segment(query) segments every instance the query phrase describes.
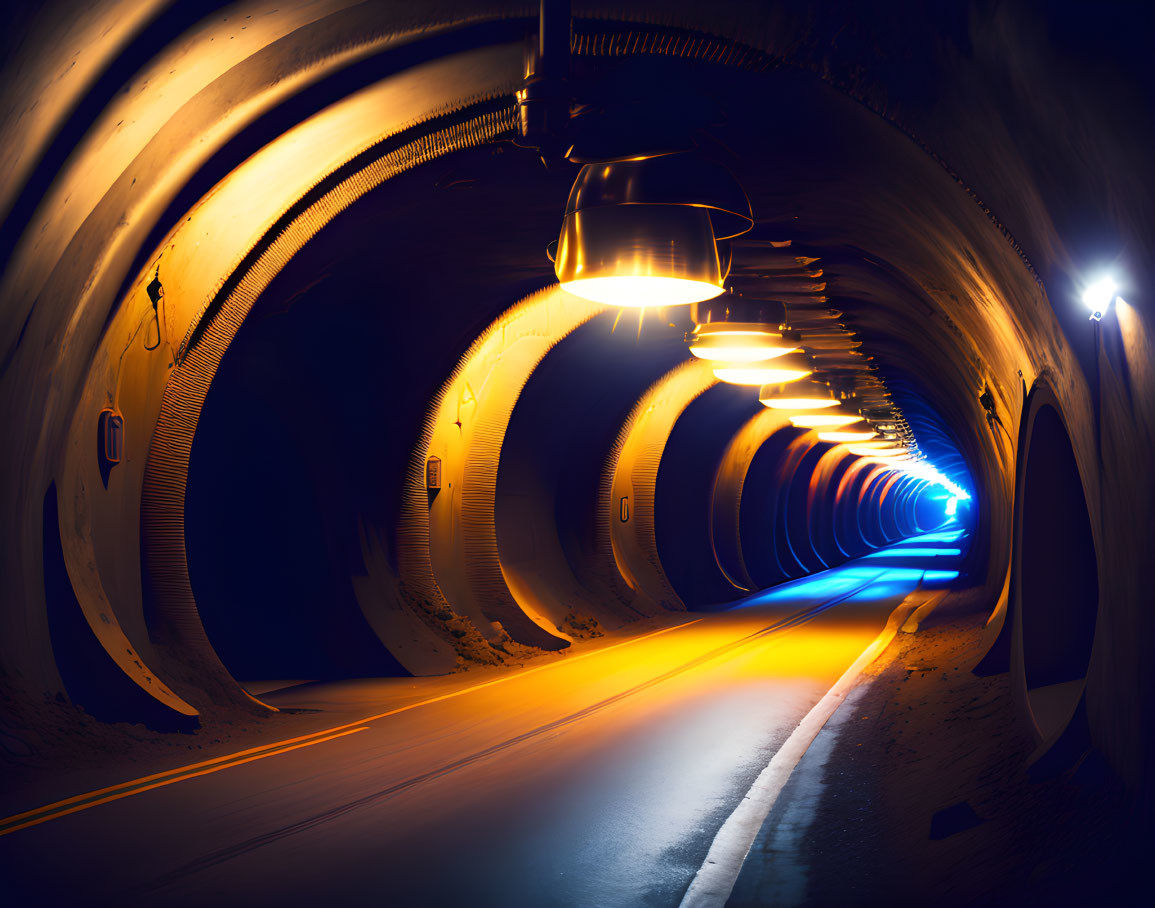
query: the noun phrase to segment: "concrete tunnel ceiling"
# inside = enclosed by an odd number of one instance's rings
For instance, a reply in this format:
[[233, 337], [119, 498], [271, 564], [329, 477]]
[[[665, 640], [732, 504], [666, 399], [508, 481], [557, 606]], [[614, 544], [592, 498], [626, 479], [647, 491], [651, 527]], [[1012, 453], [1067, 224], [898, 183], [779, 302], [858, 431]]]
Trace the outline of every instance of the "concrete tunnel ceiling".
[[[14, 546], [0, 557], [27, 614], [6, 614], [5, 672], [50, 690], [64, 687], [43, 596], [45, 516], [58, 508], [61, 560], [84, 616], [128, 685], [183, 716], [266, 708], [236, 683], [270, 671], [432, 673], [515, 660], [528, 648], [563, 648], [574, 636], [670, 609], [707, 607], [750, 588], [812, 572], [916, 530], [926, 516], [923, 488], [856, 465], [741, 399], [685, 354], [686, 309], [616, 316], [559, 292], [547, 258], [576, 167], [543, 168], [533, 152], [511, 146], [530, 7], [460, 3], [439, 23], [403, 6], [237, 3], [199, 21], [161, 5], [138, 7], [25, 123], [38, 154], [8, 151], [18, 190], [5, 198], [4, 412], [44, 411], [44, 423], [6, 452], [4, 508]], [[883, 381], [931, 462], [975, 494], [975, 535], [966, 570], [996, 596], [1006, 587], [1023, 395], [1042, 375], [1069, 427], [1094, 423], [1080, 357], [1027, 249], [1073, 280], [1043, 198], [1054, 186], [1032, 174], [1006, 135], [932, 57], [906, 61], [939, 81], [945, 100], [931, 113], [922, 97], [900, 95], [886, 72], [853, 76], [855, 47], [819, 61], [801, 38], [826, 25], [767, 14], [755, 21], [725, 3], [575, 8], [575, 71], [661, 117], [678, 108], [709, 153], [724, 159], [749, 195], [757, 225], [734, 245], [733, 284], [748, 293], [776, 293], [782, 261], [805, 260], [821, 271], [822, 297], [861, 341], [862, 367]], [[318, 493], [319, 557], [341, 566], [321, 584], [340, 606], [300, 611], [283, 661], [261, 654], [260, 624], [277, 619], [267, 604], [253, 607], [251, 626], [221, 626], [227, 586], [211, 573], [231, 539], [262, 530], [258, 496], [303, 470]], [[220, 475], [245, 371], [262, 356], [282, 382], [263, 389], [268, 425], [295, 430], [310, 463], [280, 463], [275, 431], [248, 433], [270, 466], [232, 528]], [[126, 457], [104, 476], [91, 454], [98, 415], [106, 406], [124, 414]], [[929, 11], [954, 66], [975, 65], [967, 23]], [[1084, 470], [1093, 459], [1088, 431], [1071, 430], [1072, 458]], [[144, 715], [125, 690], [107, 696], [120, 718]], [[341, 386], [360, 381], [357, 412], [342, 411]], [[444, 465], [441, 490], [426, 488], [428, 458]], [[669, 527], [698, 514], [693, 546]], [[1094, 655], [1079, 650], [1080, 680], [1097, 677]], [[994, 13], [978, 27], [987, 43], [1004, 22]], [[1097, 528], [1100, 492], [1087, 494], [1088, 520]], [[340, 436], [357, 419], [377, 427], [359, 436]], [[78, 18], [75, 41], [104, 23]], [[984, 205], [1003, 199], [1006, 223]], [[28, 80], [52, 78], [51, 59]], [[990, 389], [993, 420], [978, 401]], [[77, 150], [58, 154], [71, 131]], [[339, 475], [356, 451], [353, 477]]]
[[[491, 317], [519, 291], [550, 281], [540, 239], [549, 235], [572, 171], [552, 175], [537, 165], [530, 153], [500, 145], [451, 154], [393, 179], [345, 212], [297, 255], [291, 275], [278, 276], [257, 304], [257, 311], [291, 309], [302, 285], [334, 311], [360, 302], [360, 320], [370, 321], [374, 307], [382, 317], [376, 343], [393, 370], [389, 378], [372, 377], [382, 388], [425, 387], [415, 401], [440, 400], [426, 409], [431, 433], [426, 454], [442, 459], [445, 496], [431, 505], [419, 489], [411, 518], [404, 511], [346, 517], [341, 533], [351, 576], [367, 575], [371, 583], [429, 584], [431, 602], [438, 596], [492, 645], [509, 633], [516, 644], [552, 647], [571, 612], [579, 622], [590, 609], [563, 605], [541, 587], [575, 580], [539, 565], [533, 567], [550, 575], [535, 593], [526, 589], [510, 559], [497, 558], [496, 537], [485, 542], [486, 527], [495, 527], [495, 501], [509, 499], [493, 482], [506, 424], [525, 381], [533, 384], [537, 364], [553, 345], [598, 311], [555, 299], [545, 319], [516, 328], [517, 316], [503, 316], [499, 327], [480, 328], [478, 319]], [[715, 384], [707, 364], [688, 362], [681, 336], [688, 328], [684, 310], [645, 315], [598, 319], [600, 339], [590, 356], [556, 377], [545, 393], [554, 405], [550, 418], [569, 425], [568, 410], [580, 401], [607, 350], [607, 335], [619, 341], [619, 356], [643, 360], [652, 345], [667, 351], [661, 361], [676, 373], [665, 378], [652, 366], [644, 373], [646, 384], [626, 389], [632, 408], [607, 413], [611, 432], [618, 433], [619, 467], [607, 490], [592, 493], [603, 506], [627, 499], [638, 517], [629, 523], [603, 516], [614, 562], [601, 565], [615, 599], [629, 602], [625, 616], [684, 605], [661, 565], [665, 559], [685, 574], [690, 563], [675, 550], [659, 553], [657, 487], [635, 485], [632, 469], [622, 474], [620, 460], [648, 459], [652, 471], [662, 462], [667, 482], [680, 494], [687, 486], [674, 450], [664, 457], [661, 447], [679, 424], [689, 439], [701, 436], [690, 420], [698, 396]], [[778, 482], [791, 482], [799, 467], [806, 471], [787, 511], [784, 496], [778, 522], [782, 551], [777, 574], [784, 579], [828, 566], [804, 537], [789, 542], [786, 531], [806, 506], [806, 478], [827, 445], [813, 451], [813, 435], [778, 472]], [[716, 422], [707, 430], [716, 443], [697, 452], [710, 465], [686, 472], [702, 480], [704, 497], [712, 487], [713, 466], [728, 438], [760, 408], [749, 391], [721, 388], [739, 409], [729, 416], [707, 405]], [[702, 562], [682, 583], [699, 589], [694, 604], [723, 601], [736, 593], [721, 574], [713, 584], [704, 579], [720, 572], [708, 543], [691, 548]], [[744, 244], [740, 277], [748, 288], [760, 280], [772, 288], [775, 277], [758, 277], [759, 258], [783, 259], [772, 240], [755, 235]], [[396, 564], [392, 582], [361, 570], [362, 538], [354, 530], [358, 519], [366, 521], [365, 531]], [[425, 654], [396, 652], [397, 628], [377, 625], [378, 633], [412, 671], [443, 670], [448, 665]], [[397, 448], [385, 473], [396, 477], [412, 466], [414, 435], [396, 431]], [[421, 528], [416, 564], [401, 564], [411, 521], [428, 513], [428, 528]], [[334, 406], [320, 400], [301, 408], [299, 418], [323, 433], [324, 411]], [[382, 250], [379, 240], [403, 216], [411, 237]], [[307, 361], [291, 371], [326, 371], [324, 352], [300, 351]], [[430, 311], [458, 327], [446, 350], [445, 331], [430, 329]], [[597, 463], [604, 461], [614, 439], [611, 433], [586, 453]], [[375, 398], [368, 411], [388, 413], [394, 406], [395, 391]], [[757, 145], [765, 136], [743, 136], [731, 127], [728, 141]], [[337, 336], [328, 355], [341, 362], [349, 358]], [[625, 430], [643, 414], [650, 421], [645, 433]], [[709, 528], [704, 506], [691, 510], [705, 534]], [[673, 407], [661, 421], [651, 410], [658, 401]], [[367, 593], [360, 606], [369, 613], [381, 606]], [[768, 237], [781, 237], [773, 218], [761, 231]], [[512, 232], [505, 224], [512, 205], [520, 214]], [[885, 542], [881, 528], [867, 531], [874, 545]], [[467, 659], [487, 645], [473, 636]], [[224, 520], [231, 502], [221, 501], [215, 519]], [[464, 497], [447, 512], [440, 506], [456, 494]], [[781, 174], [785, 166], [770, 158], [768, 172]], [[675, 493], [666, 497], [671, 508], [688, 499]], [[587, 432], [588, 420], [572, 422], [574, 430]], [[442, 264], [447, 255], [454, 260], [448, 275]], [[759, 180], [754, 174], [752, 194], [758, 199]], [[601, 621], [621, 622], [612, 610]], [[432, 648], [448, 657], [441, 640]], [[665, 536], [676, 547], [677, 532]], [[752, 498], [748, 507], [765, 506]]]

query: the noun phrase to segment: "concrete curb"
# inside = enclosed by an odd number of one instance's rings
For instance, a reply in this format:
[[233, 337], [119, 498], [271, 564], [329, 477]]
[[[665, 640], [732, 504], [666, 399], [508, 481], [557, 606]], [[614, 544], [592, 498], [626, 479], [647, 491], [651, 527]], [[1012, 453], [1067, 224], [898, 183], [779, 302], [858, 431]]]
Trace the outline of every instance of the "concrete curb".
[[862, 673], [887, 647], [907, 620], [923, 604], [916, 591], [901, 602], [891, 614], [884, 629], [801, 721], [760, 774], [742, 800], [717, 833], [703, 864], [696, 874], [681, 902], [681, 908], [716, 908], [725, 904], [732, 892], [744, 862], [764, 822], [791, 774], [821, 729], [860, 681]]

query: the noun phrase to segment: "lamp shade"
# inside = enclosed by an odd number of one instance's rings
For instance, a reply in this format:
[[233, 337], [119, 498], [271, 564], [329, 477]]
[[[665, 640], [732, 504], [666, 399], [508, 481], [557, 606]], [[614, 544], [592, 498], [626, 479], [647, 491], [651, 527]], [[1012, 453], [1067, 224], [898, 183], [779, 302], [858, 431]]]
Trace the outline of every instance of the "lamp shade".
[[867, 441], [877, 436], [874, 431], [857, 431], [835, 430], [833, 431], [819, 431], [818, 436], [821, 441], [836, 443], [855, 443]]
[[729, 262], [729, 246], [720, 255], [719, 242], [748, 231], [753, 224], [748, 199], [728, 171], [688, 153], [585, 165], [575, 181], [566, 207], [555, 258], [555, 272], [564, 290], [594, 302], [627, 307], [659, 307], [700, 302], [721, 294]]
[[878, 458], [902, 458], [908, 456], [908, 451], [903, 448], [891, 446], [874, 446], [870, 443], [849, 444], [847, 450], [851, 453], [860, 456]]
[[770, 361], [728, 365], [714, 369], [714, 374], [717, 379], [730, 384], [749, 385], [783, 384], [805, 378], [811, 374], [811, 368], [808, 360], [803, 354], [795, 352], [776, 357]]
[[798, 350], [796, 343], [783, 339], [781, 334], [757, 323], [717, 323], [698, 325], [688, 339], [690, 353], [700, 359], [731, 363], [755, 363], [779, 357]]
[[597, 208], [642, 205], [678, 206], [699, 208], [709, 215], [715, 240], [729, 239], [747, 232], [754, 226], [750, 203], [742, 187], [726, 168], [692, 153], [676, 153], [584, 165], [574, 182], [568, 201], [565, 214]]
[[821, 411], [793, 415], [789, 417], [791, 424], [798, 428], [810, 428], [836, 429], [863, 421], [861, 416], [840, 411]]
[[773, 409], [797, 411], [814, 411], [828, 409], [838, 406], [839, 402], [834, 396], [830, 388], [820, 382], [812, 380], [800, 381], [793, 383], [766, 384], [760, 389], [759, 399], [762, 404]]
[[625, 307], [657, 307], [698, 302], [723, 293], [723, 274], [709, 217], [703, 209], [681, 206], [632, 205], [588, 209], [567, 214], [558, 245], [554, 270], [564, 290], [594, 302]]

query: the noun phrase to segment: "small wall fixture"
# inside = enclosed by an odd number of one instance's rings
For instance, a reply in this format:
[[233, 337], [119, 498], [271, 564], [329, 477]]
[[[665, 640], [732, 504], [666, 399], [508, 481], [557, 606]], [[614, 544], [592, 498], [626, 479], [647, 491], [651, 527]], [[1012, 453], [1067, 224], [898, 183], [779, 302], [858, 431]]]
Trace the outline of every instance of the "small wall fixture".
[[731, 174], [724, 168], [688, 153], [584, 165], [575, 181], [566, 207], [555, 258], [555, 273], [564, 290], [594, 302], [625, 307], [658, 307], [696, 303], [721, 294], [729, 265], [729, 248], [719, 251], [719, 242], [747, 232], [754, 224], [748, 199]]
[[427, 490], [432, 491], [441, 489], [442, 485], [442, 462], [439, 457], [433, 456], [427, 459], [426, 470], [426, 482]]
[[123, 416], [112, 409], [108, 408], [101, 411], [98, 417], [98, 457], [102, 467], [112, 466], [121, 462], [123, 455]]

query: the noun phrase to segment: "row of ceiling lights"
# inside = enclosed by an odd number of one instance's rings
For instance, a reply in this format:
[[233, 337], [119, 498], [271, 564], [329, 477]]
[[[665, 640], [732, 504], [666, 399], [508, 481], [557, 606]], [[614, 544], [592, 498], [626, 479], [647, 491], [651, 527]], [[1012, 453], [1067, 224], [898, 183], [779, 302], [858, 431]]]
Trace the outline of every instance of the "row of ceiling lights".
[[662, 307], [692, 304], [695, 328], [687, 337], [691, 355], [717, 364], [713, 373], [722, 382], [760, 387], [759, 400], [768, 407], [789, 412], [793, 426], [818, 431], [819, 440], [846, 445], [850, 453], [895, 463], [920, 459], [913, 436], [881, 385], [881, 422], [875, 428], [862, 413], [872, 402], [838, 391], [816, 374], [815, 359], [844, 355], [860, 345], [848, 332], [824, 330], [807, 336], [790, 329], [782, 302], [749, 298], [724, 290], [732, 262], [732, 240], [750, 230], [754, 222], [748, 197], [728, 170], [689, 152], [587, 164], [581, 169], [569, 196], [554, 259], [555, 271], [563, 290], [598, 303], [631, 308]]
[[[747, 195], [727, 169], [686, 150], [671, 153], [627, 151], [630, 143], [685, 149], [694, 144], [673, 134], [646, 140], [644, 130], [619, 136], [622, 119], [600, 123], [597, 116], [583, 116], [584, 129], [574, 129], [575, 110], [598, 111], [602, 106], [578, 103], [581, 87], [571, 81], [572, 22], [568, 0], [541, 0], [538, 42], [527, 54], [525, 85], [517, 94], [519, 112], [518, 145], [540, 150], [544, 159], [558, 156], [584, 164], [571, 190], [558, 240], [550, 244], [556, 275], [564, 290], [594, 302], [622, 307], [653, 308], [711, 302], [723, 294], [732, 263], [732, 241], [752, 229], [753, 217]], [[838, 312], [809, 310], [802, 323], [816, 331], [802, 344], [784, 334], [785, 320], [747, 319], [749, 312], [715, 320], [698, 318], [689, 339], [693, 355], [719, 361], [716, 373], [721, 380], [760, 386], [759, 399], [767, 406], [791, 411], [799, 427], [818, 429], [823, 440], [853, 444], [853, 453], [886, 461], [904, 471], [940, 485], [960, 499], [968, 495], [922, 459], [913, 436], [882, 382], [868, 371], [874, 366], [854, 348], [860, 345], [845, 330], [823, 337], [821, 331], [837, 325]], [[876, 422], [870, 431], [849, 429], [866, 418]], [[818, 410], [840, 422], [817, 426]], [[815, 261], [796, 257], [796, 265]], [[792, 293], [789, 277], [782, 288]]]

